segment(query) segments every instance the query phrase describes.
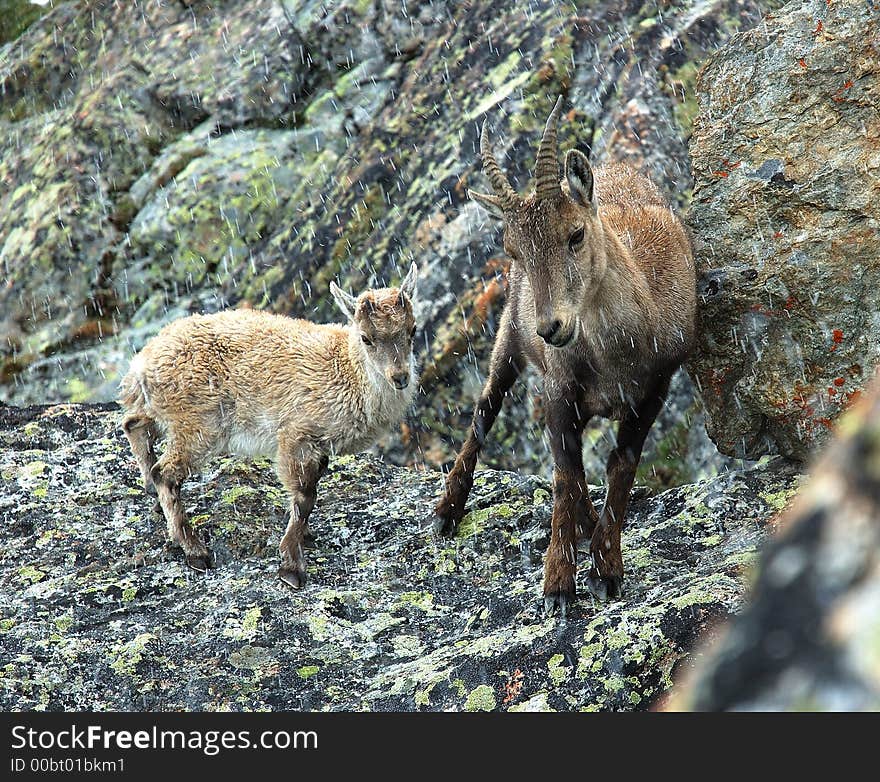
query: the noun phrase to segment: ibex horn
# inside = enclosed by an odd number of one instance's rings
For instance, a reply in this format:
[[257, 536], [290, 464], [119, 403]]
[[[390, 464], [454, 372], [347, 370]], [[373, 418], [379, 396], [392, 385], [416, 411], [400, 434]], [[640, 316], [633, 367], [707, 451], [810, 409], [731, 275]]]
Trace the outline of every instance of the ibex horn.
[[484, 122], [481, 133], [480, 146], [480, 154], [483, 165], [483, 169], [491, 183], [494, 192], [500, 200], [502, 208], [515, 208], [519, 202], [519, 197], [508, 181], [494, 157], [491, 148], [488, 133], [488, 122]]
[[537, 157], [535, 173], [536, 182], [535, 186], [536, 198], [540, 200], [561, 195], [558, 160], [557, 129], [558, 116], [562, 103], [562, 95], [557, 100], [547, 120], [543, 136], [540, 143]]

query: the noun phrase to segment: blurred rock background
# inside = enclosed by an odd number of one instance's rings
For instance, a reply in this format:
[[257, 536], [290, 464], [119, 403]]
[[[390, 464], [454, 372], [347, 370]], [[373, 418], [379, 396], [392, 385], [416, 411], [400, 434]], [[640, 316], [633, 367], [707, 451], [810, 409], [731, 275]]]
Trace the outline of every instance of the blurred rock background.
[[[736, 30], [758, 24], [761, 14], [780, 4], [746, 0], [552, 3], [352, 2], [111, 2], [61, 1], [0, 51], [0, 398], [9, 403], [110, 400], [131, 355], [167, 321], [191, 312], [250, 305], [323, 321], [337, 318], [325, 289], [332, 278], [356, 290], [373, 283], [393, 282], [412, 259], [422, 272], [420, 354], [423, 393], [411, 419], [380, 450], [395, 462], [447, 466], [464, 436], [484, 375], [504, 294], [505, 263], [497, 225], [464, 196], [467, 185], [484, 186], [475, 148], [480, 123], [489, 117], [496, 150], [517, 186], [528, 185], [539, 130], [558, 93], [568, 100], [561, 144], [592, 149], [594, 160], [625, 159], [650, 172], [679, 209], [687, 209], [693, 188], [687, 144], [697, 110], [695, 81], [698, 65]], [[654, 430], [638, 480], [660, 487], [687, 482], [731, 465], [705, 436], [702, 408], [686, 375], [680, 372], [660, 424]], [[548, 473], [536, 376], [529, 374], [494, 431], [485, 459], [492, 466]], [[588, 467], [599, 482], [611, 429], [599, 426], [587, 450]], [[29, 3], [17, 2], [11, 14], [24, 26], [34, 13]]]
[[871, 393], [842, 418], [835, 441], [815, 467], [789, 510], [778, 520], [776, 534], [765, 544], [745, 609], [703, 650], [704, 658], [694, 673], [678, 687], [668, 705], [674, 709], [703, 710], [808, 711], [877, 711], [880, 707], [880, 386], [875, 381]]

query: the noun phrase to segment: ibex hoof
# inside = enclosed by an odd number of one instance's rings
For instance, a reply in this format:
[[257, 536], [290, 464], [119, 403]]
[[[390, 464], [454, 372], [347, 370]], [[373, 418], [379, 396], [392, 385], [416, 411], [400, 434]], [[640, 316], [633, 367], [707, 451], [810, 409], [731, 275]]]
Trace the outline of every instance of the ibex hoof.
[[205, 554], [191, 555], [186, 555], [186, 562], [189, 567], [194, 570], [201, 573], [206, 573], [212, 566], [212, 561], [210, 553]]
[[621, 597], [622, 589], [622, 577], [616, 576], [612, 576], [604, 577], [596, 575], [589, 575], [586, 580], [586, 585], [592, 595], [598, 600], [603, 602]]
[[294, 589], [300, 589], [305, 585], [307, 580], [305, 571], [294, 570], [281, 567], [278, 572], [278, 576], [282, 583], [283, 583]]
[[574, 595], [563, 592], [555, 592], [544, 596], [544, 607], [545, 613], [549, 616], [555, 615], [557, 608], [561, 619], [566, 619], [567, 611], [570, 602], [573, 602]]
[[438, 514], [434, 514], [430, 519], [430, 524], [433, 534], [444, 537], [453, 537], [457, 528], [457, 520]]

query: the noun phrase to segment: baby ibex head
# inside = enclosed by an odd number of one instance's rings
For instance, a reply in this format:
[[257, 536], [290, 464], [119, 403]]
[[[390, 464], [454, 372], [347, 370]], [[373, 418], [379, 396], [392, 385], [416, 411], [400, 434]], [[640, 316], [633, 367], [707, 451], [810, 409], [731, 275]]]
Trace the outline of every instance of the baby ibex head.
[[330, 285], [331, 293], [336, 303], [349, 321], [369, 374], [380, 382], [386, 382], [398, 390], [406, 389], [414, 377], [413, 344], [416, 328], [412, 305], [416, 294], [417, 268], [414, 262], [399, 288], [370, 289], [355, 297], [341, 290], [333, 281]]
[[486, 122], [482, 128], [480, 150], [484, 170], [493, 188], [494, 196], [468, 190], [470, 196], [504, 221], [504, 248], [514, 263], [519, 264], [528, 277], [534, 294], [536, 330], [545, 342], [554, 347], [563, 347], [576, 337], [580, 321], [580, 314], [591, 289], [604, 276], [605, 266], [604, 244], [594, 191], [592, 170], [586, 156], [578, 150], [569, 150], [565, 157], [564, 178], [560, 183], [558, 164], [557, 125], [562, 100], [560, 96], [548, 118], [538, 152], [535, 171], [535, 191], [524, 198], [519, 196], [511, 186], [491, 152]]

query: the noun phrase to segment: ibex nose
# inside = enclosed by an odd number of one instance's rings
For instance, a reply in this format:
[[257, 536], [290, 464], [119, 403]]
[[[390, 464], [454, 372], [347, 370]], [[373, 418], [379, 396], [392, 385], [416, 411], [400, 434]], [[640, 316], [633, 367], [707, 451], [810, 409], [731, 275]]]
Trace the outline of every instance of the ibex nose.
[[552, 344], [553, 339], [559, 331], [562, 326], [562, 322], [557, 319], [551, 320], [553, 321], [546, 320], [539, 322], [536, 330], [538, 335], [547, 343]]
[[392, 374], [391, 379], [394, 386], [399, 390], [405, 389], [409, 384], [409, 372], [397, 372]]

